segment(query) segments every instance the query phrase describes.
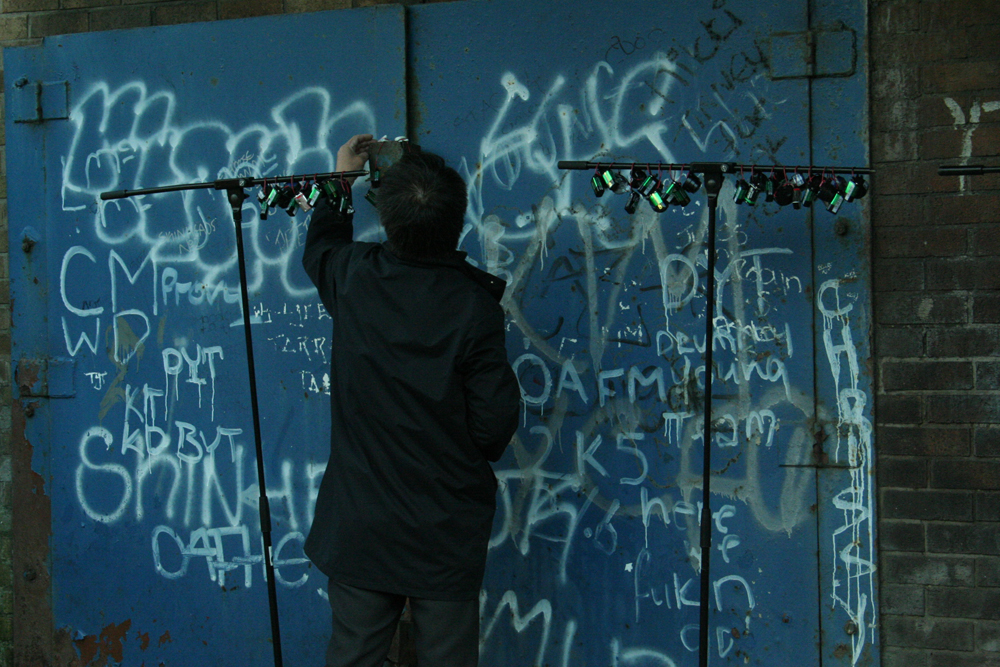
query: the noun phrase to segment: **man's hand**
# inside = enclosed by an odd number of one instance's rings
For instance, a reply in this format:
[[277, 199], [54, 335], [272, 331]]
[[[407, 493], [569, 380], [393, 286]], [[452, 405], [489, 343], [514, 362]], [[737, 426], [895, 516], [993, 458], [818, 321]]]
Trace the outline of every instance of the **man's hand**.
[[[373, 135], [369, 134], [360, 134], [352, 137], [342, 146], [339, 149], [337, 154], [336, 171], [340, 172], [362, 170], [368, 159], [368, 148], [373, 139]], [[353, 182], [354, 178], [350, 178], [349, 181]]]

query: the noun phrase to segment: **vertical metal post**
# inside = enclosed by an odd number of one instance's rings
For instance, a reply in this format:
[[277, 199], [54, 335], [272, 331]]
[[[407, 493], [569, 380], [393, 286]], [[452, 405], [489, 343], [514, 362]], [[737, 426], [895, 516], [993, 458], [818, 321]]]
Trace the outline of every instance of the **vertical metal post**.
[[263, 553], [267, 583], [275, 667], [282, 667], [282, 661], [276, 587], [275, 577], [271, 554], [271, 528], [269, 504], [266, 491], [259, 412], [254, 362], [244, 246], [242, 232], [242, 206], [247, 194], [242, 187], [231, 187], [226, 190], [232, 210], [236, 237], [242, 304], [253, 425], [255, 438], [257, 469], [259, 492], [259, 509], [263, 546]]
[[701, 552], [699, 642], [699, 667], [707, 667], [709, 650], [710, 560], [712, 541], [712, 517], [710, 505], [712, 397], [714, 319], [715, 309], [716, 217], [718, 195], [723, 181], [724, 164], [712, 165], [700, 165], [704, 170], [704, 183], [708, 199], [707, 253], [705, 372], [703, 443], [703, 496], [701, 518], [700, 548]]

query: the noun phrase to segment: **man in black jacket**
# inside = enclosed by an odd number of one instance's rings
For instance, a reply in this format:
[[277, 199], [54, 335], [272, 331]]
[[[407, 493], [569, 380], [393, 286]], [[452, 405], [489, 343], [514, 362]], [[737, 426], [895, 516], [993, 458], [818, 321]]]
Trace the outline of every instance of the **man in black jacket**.
[[[503, 281], [471, 266], [456, 249], [467, 205], [466, 187], [460, 176], [434, 154], [407, 154], [382, 176], [378, 208], [387, 243], [353, 242], [352, 217], [321, 201], [313, 213], [302, 261], [333, 321], [331, 377], [331, 454], [318, 495], [314, 522], [305, 546], [306, 555], [328, 576], [333, 629], [326, 666], [382, 667], [406, 597], [410, 599], [419, 665], [469, 667], [478, 664], [479, 596], [495, 507], [496, 478], [488, 461], [498, 461], [517, 427], [520, 395], [504, 344]], [[362, 169], [371, 134], [352, 137], [338, 152], [337, 171]]]

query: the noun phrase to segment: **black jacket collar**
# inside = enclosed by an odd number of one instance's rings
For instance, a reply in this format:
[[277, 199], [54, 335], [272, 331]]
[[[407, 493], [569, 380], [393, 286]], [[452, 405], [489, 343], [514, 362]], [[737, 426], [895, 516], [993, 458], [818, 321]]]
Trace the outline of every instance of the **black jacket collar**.
[[430, 258], [424, 258], [418, 259], [400, 252], [387, 243], [383, 243], [383, 247], [394, 257], [400, 261], [416, 265], [433, 266], [445, 266], [457, 269], [485, 289], [499, 302], [503, 297], [506, 287], [506, 281], [476, 267], [470, 264], [466, 259], [467, 255], [466, 251], [454, 250], [447, 254]]

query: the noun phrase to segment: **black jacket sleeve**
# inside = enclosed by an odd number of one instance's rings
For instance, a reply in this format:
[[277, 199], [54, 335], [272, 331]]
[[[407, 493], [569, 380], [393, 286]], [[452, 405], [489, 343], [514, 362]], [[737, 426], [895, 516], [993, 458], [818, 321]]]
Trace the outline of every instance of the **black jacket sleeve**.
[[307, 235], [303, 258], [303, 265], [307, 273], [319, 292], [321, 299], [328, 311], [332, 313], [332, 298], [334, 291], [334, 277], [331, 260], [336, 253], [350, 245], [353, 239], [353, 214], [344, 214], [332, 208], [324, 197], [320, 197], [313, 211]]
[[503, 310], [496, 304], [489, 314], [474, 325], [471, 345], [461, 365], [466, 399], [468, 431], [471, 439], [489, 461], [499, 460], [517, 428], [520, 410], [520, 389], [516, 378], [508, 361], [505, 343]]

